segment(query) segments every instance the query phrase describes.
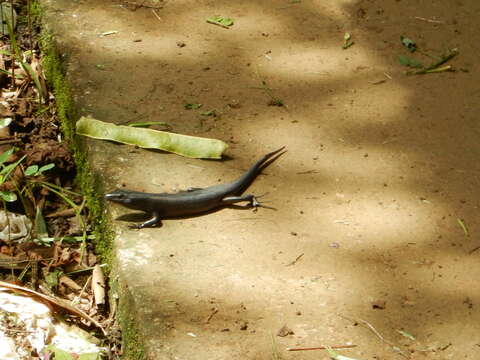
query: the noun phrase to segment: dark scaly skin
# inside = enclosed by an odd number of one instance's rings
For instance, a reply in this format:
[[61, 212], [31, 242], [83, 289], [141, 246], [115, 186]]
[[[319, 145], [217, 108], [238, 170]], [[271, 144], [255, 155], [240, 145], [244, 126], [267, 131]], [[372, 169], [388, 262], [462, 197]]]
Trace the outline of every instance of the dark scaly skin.
[[241, 177], [230, 183], [222, 184], [200, 189], [193, 189], [172, 194], [164, 193], [148, 193], [125, 190], [117, 190], [111, 193], [105, 194], [105, 199], [122, 205], [130, 209], [144, 211], [153, 217], [141, 224], [131, 226], [137, 229], [159, 225], [162, 218], [178, 217], [198, 214], [207, 212], [220, 207], [245, 201], [248, 201], [252, 207], [258, 207], [262, 205], [253, 194], [242, 195], [262, 170], [284, 153], [284, 147], [274, 151], [266, 154], [244, 173]]

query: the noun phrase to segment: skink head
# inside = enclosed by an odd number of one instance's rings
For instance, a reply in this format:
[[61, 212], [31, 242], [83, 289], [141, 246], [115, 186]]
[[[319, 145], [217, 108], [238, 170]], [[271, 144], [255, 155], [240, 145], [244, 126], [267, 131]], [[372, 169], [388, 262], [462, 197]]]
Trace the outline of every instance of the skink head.
[[148, 207], [148, 196], [150, 195], [142, 192], [131, 191], [127, 190], [122, 190], [118, 189], [110, 193], [105, 194], [104, 197], [106, 200], [114, 202], [131, 209], [145, 211]]
[[104, 197], [106, 200], [121, 204], [127, 206], [132, 202], [132, 199], [131, 192], [123, 190], [116, 190], [112, 192], [105, 194]]

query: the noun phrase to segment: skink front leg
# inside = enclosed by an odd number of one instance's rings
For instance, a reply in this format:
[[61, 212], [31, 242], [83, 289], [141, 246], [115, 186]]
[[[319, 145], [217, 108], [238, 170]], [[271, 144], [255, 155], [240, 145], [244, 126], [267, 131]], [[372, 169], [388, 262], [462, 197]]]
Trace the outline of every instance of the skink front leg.
[[145, 223], [131, 225], [130, 228], [139, 229], [145, 228], [148, 227], [153, 227], [157, 225], [161, 226], [161, 219], [158, 213], [153, 213], [152, 216], [153, 214], [152, 218], [144, 222]]

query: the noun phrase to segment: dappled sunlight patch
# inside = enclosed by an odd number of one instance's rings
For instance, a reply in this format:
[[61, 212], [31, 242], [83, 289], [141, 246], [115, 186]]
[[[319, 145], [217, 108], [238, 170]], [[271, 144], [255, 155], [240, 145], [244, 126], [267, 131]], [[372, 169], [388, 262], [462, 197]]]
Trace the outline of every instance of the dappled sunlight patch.
[[[146, 265], [150, 262], [152, 257], [154, 256], [154, 252], [150, 245], [149, 239], [145, 239], [150, 237], [141, 233], [139, 233], [137, 238], [133, 239], [127, 238], [124, 236], [118, 236], [116, 240], [117, 242], [122, 243], [122, 247], [119, 247], [117, 256], [119, 260], [119, 266], [127, 268], [134, 267], [142, 267]], [[125, 244], [126, 242], [130, 242], [130, 244]]]
[[[265, 74], [268, 74], [290, 78], [295, 74], [295, 78], [302, 77], [307, 78], [311, 80], [311, 75], [318, 75], [320, 76], [333, 75], [335, 79], [340, 79], [352, 76], [353, 71], [360, 64], [366, 64], [375, 65], [375, 59], [372, 59], [372, 54], [365, 49], [358, 47], [355, 50], [354, 56], [345, 52], [342, 48], [342, 34], [339, 32], [338, 46], [333, 46], [329, 44], [317, 44], [307, 43], [299, 44], [296, 42], [287, 43], [279, 41], [273, 45], [269, 45], [269, 53], [263, 56], [268, 60], [262, 67]], [[347, 59], [354, 57], [354, 62]]]
[[[357, 239], [364, 239], [358, 241], [374, 241], [377, 246], [390, 246], [412, 243], [420, 243], [431, 240], [436, 235], [436, 222], [431, 216], [431, 204], [426, 204], [407, 194], [391, 194], [387, 197], [368, 193], [364, 195], [349, 196], [353, 199], [346, 207], [333, 208], [331, 212], [325, 215], [330, 217], [333, 225], [340, 231], [354, 237], [360, 235]], [[347, 202], [349, 197], [347, 194], [338, 193], [336, 196]]]

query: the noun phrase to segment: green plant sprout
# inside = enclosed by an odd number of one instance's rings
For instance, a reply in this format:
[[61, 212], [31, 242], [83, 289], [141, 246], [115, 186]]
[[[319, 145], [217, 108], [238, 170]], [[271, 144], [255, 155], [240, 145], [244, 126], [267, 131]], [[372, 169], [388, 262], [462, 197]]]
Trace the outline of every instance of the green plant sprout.
[[37, 165], [32, 165], [27, 168], [24, 172], [25, 176], [35, 176], [35, 177], [40, 175], [44, 172], [51, 169], [56, 165], [52, 163], [50, 163], [39, 168], [39, 166]]
[[[37, 165], [30, 165], [24, 170], [25, 180], [25, 184], [20, 188], [16, 187], [16, 191], [0, 190], [0, 198], [6, 213], [6, 203], [16, 201], [19, 197], [26, 212], [31, 208], [30, 212], [33, 218], [33, 209], [35, 209], [34, 218], [37, 240], [42, 242], [42, 239], [48, 239], [45, 243], [50, 241], [44, 219], [40, 207], [37, 206], [33, 192], [34, 188], [38, 186], [42, 187], [61, 198], [64, 202], [74, 210], [82, 230], [82, 247], [86, 246], [87, 234], [87, 226], [81, 214], [85, 206], [86, 201], [84, 197], [81, 204], [77, 205], [71, 198], [71, 196], [81, 196], [81, 194], [68, 190], [56, 185], [42, 180], [39, 176], [45, 172], [55, 167], [55, 164], [52, 163], [41, 166]], [[14, 152], [16, 148], [11, 148], [0, 154], [0, 187], [9, 180], [10, 176], [16, 167], [26, 158], [26, 154], [13, 163], [6, 165], [4, 164]], [[31, 202], [31, 206], [25, 199], [25, 194]]]

